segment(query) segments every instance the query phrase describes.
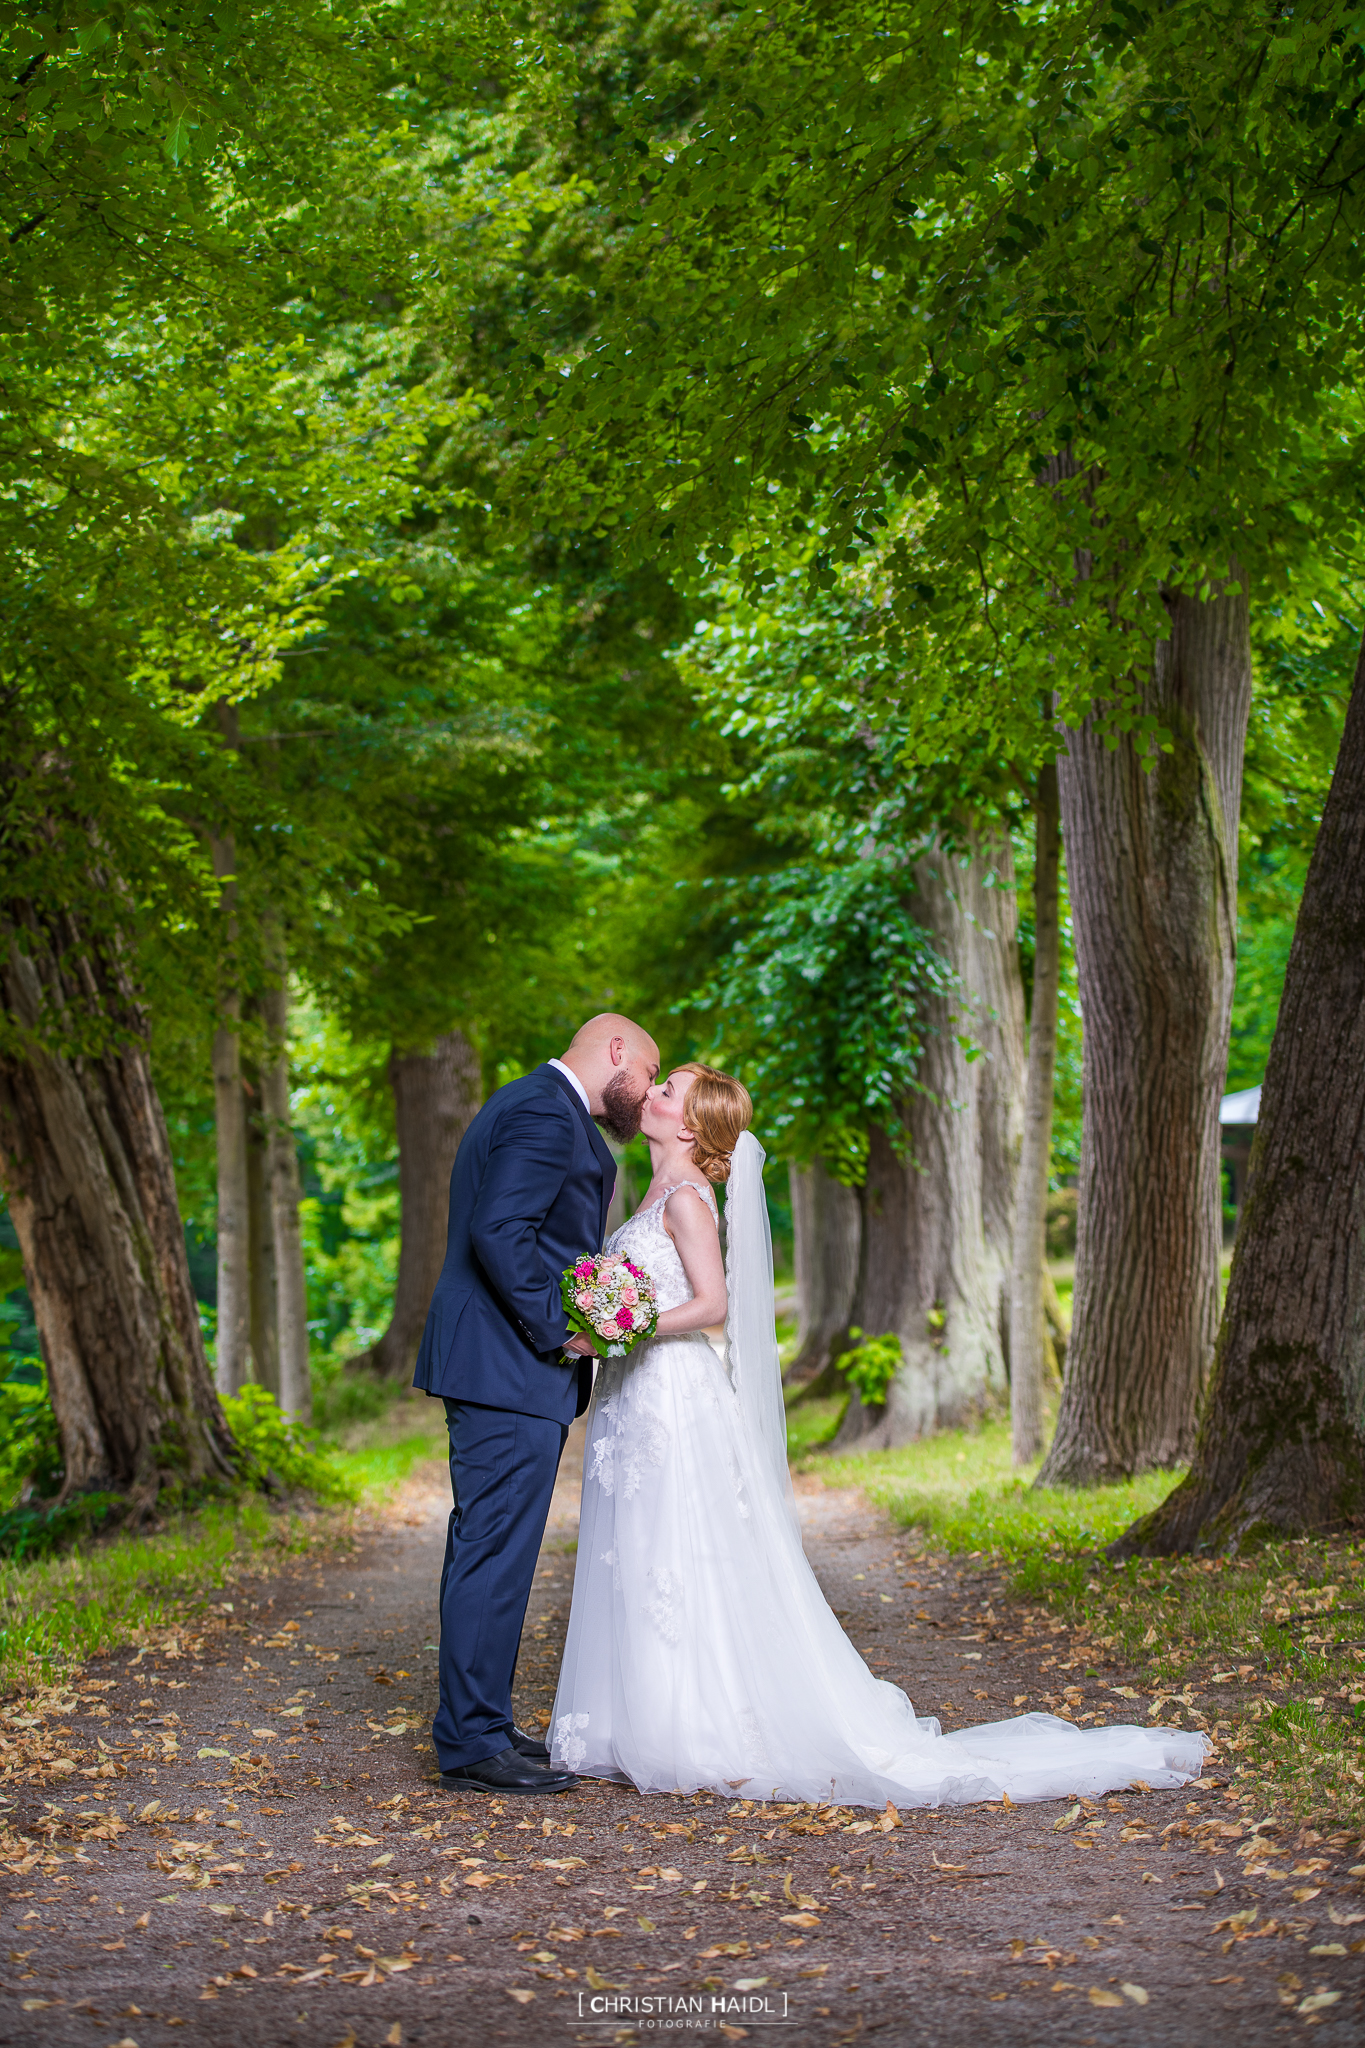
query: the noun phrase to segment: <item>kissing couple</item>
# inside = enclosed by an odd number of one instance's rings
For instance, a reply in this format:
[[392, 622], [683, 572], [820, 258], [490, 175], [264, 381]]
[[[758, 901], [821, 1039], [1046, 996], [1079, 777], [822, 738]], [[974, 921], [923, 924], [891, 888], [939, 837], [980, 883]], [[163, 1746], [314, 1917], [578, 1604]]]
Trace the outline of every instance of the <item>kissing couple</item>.
[[[1199, 1775], [1208, 1744], [1201, 1734], [1163, 1727], [1079, 1727], [1042, 1712], [944, 1734], [936, 1718], [917, 1717], [903, 1690], [873, 1676], [830, 1609], [804, 1555], [788, 1467], [762, 1149], [749, 1130], [754, 1105], [740, 1081], [694, 1061], [661, 1075], [652, 1037], [626, 1017], [606, 1013], [583, 1024], [565, 1053], [494, 1093], [464, 1133], [451, 1178], [448, 1249], [418, 1356], [414, 1385], [446, 1401], [453, 1500], [441, 1581], [440, 1696], [432, 1732], [444, 1783], [462, 1793], [559, 1794], [587, 1774], [650, 1791], [882, 1806], [1095, 1796], [1133, 1783], [1172, 1788]], [[572, 1607], [548, 1746], [513, 1725], [511, 1692], [520, 1636], [557, 1470], [572, 1418], [589, 1411]], [[620, 1143], [645, 1135], [654, 1172], [641, 1206], [608, 1243], [651, 1277], [660, 1313], [653, 1336], [592, 1374], [592, 1340], [569, 1332], [560, 1286], [565, 1270], [601, 1247], [616, 1169], [598, 1124]], [[725, 1325], [724, 1360], [704, 1332]], [[724, 1256], [715, 1188], [725, 1186]]]

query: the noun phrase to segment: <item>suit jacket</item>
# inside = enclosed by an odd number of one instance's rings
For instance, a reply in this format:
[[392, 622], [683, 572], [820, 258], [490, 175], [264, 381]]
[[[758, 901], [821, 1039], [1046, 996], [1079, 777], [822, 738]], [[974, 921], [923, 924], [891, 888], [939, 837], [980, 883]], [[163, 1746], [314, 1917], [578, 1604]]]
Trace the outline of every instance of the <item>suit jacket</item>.
[[475, 1117], [461, 1141], [451, 1177], [447, 1254], [429, 1311], [415, 1369], [414, 1386], [428, 1393], [567, 1423], [586, 1408], [591, 1387], [591, 1361], [560, 1356], [568, 1330], [560, 1295], [561, 1274], [579, 1255], [600, 1249], [615, 1178], [615, 1161], [567, 1078], [547, 1064], [496, 1091]]

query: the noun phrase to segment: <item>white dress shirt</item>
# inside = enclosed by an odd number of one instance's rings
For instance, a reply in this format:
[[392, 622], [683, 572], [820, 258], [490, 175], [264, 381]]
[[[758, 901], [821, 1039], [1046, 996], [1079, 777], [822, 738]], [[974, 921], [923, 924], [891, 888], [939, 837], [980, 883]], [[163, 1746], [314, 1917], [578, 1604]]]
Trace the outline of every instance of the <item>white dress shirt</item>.
[[568, 1080], [587, 1111], [591, 1116], [590, 1101], [585, 1088], [578, 1076], [562, 1061], [557, 1058], [552, 1058], [547, 1062]]

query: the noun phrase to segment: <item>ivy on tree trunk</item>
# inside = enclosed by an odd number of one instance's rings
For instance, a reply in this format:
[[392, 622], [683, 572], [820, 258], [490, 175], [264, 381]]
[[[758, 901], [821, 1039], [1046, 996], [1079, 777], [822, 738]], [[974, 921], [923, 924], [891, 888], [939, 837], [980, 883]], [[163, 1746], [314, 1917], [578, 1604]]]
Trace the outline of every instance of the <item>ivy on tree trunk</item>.
[[1313, 1532], [1358, 1519], [1365, 1510], [1365, 645], [1358, 660], [1342, 743], [1302, 896], [1265, 1080], [1209, 1396], [1191, 1471], [1162, 1505], [1126, 1532], [1112, 1550], [1118, 1557], [1229, 1549], [1249, 1537]]

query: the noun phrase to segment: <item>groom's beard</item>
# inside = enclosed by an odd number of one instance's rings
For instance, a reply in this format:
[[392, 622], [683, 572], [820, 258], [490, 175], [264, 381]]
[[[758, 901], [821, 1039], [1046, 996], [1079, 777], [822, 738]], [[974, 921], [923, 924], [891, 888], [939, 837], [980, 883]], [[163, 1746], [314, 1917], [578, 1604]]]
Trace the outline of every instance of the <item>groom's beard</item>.
[[614, 1075], [603, 1091], [603, 1112], [594, 1119], [618, 1144], [625, 1145], [639, 1133], [646, 1093], [635, 1094], [635, 1085], [627, 1072], [623, 1070]]

